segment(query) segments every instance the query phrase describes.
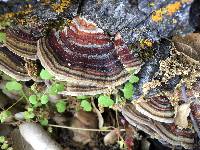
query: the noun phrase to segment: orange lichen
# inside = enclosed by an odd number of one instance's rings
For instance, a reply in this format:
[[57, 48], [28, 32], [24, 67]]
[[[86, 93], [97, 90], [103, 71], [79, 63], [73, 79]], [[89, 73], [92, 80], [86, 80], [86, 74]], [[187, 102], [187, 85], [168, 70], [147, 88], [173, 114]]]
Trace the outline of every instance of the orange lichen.
[[170, 16], [174, 14], [176, 12], [181, 8], [181, 2], [176, 2], [172, 4], [169, 4], [166, 8], [168, 15], [170, 15]]
[[157, 22], [161, 21], [163, 17], [162, 18], [163, 13], [161, 9], [160, 9], [156, 11], [155, 11], [151, 17], [153, 21]]
[[163, 21], [162, 20], [164, 15], [167, 16], [171, 16], [175, 13], [180, 10], [183, 4], [191, 2], [191, 0], [182, 0], [175, 2], [167, 5], [167, 6], [164, 7], [154, 11], [155, 12], [151, 15], [151, 19], [155, 22]]

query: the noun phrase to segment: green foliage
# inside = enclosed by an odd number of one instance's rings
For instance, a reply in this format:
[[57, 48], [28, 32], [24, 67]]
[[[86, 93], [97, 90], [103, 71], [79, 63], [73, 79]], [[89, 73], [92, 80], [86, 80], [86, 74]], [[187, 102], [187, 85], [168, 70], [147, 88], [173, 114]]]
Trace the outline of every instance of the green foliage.
[[133, 75], [132, 75], [129, 81], [131, 83], [135, 83], [139, 82], [139, 78], [137, 76]]
[[48, 120], [45, 118], [40, 120], [40, 124], [43, 126], [47, 126], [48, 124]]
[[42, 69], [40, 73], [40, 75], [41, 79], [46, 80], [50, 80], [54, 77], [47, 71], [48, 70]]
[[0, 32], [0, 43], [5, 43], [6, 39], [6, 34], [2, 32]]
[[81, 103], [81, 107], [82, 107], [84, 111], [91, 111], [92, 109], [91, 103], [86, 100], [82, 100]]
[[124, 140], [122, 139], [118, 141], [118, 142], [120, 149], [125, 149], [126, 148], [126, 144]]
[[134, 92], [134, 89], [133, 84], [139, 82], [139, 78], [133, 74], [130, 79], [129, 82], [126, 83], [122, 91], [123, 91], [124, 97], [124, 98], [129, 99], [133, 96]]
[[64, 84], [60, 83], [61, 84], [57, 83], [52, 84], [49, 88], [49, 94], [53, 95], [57, 95], [59, 93], [57, 92], [62, 92], [64, 89]]
[[13, 150], [13, 149], [11, 146], [10, 148], [8, 142], [5, 137], [6, 136], [0, 136], [0, 145], [2, 146], [0, 146], [2, 150]]
[[1, 123], [5, 122], [7, 118], [11, 116], [11, 112], [9, 111], [2, 111], [0, 114], [0, 119]]
[[29, 98], [29, 102], [34, 105], [36, 105], [38, 103], [37, 98], [37, 96], [35, 95], [31, 95]]
[[7, 81], [12, 80], [13, 80], [13, 78], [4, 73], [1, 75], [3, 80], [9, 80]]
[[42, 95], [41, 99], [39, 100], [41, 100], [41, 104], [47, 104], [49, 100], [49, 99], [48, 95]]
[[109, 107], [113, 105], [114, 103], [114, 101], [109, 97], [105, 95], [100, 95], [98, 99], [98, 104], [103, 107]]
[[58, 112], [61, 113], [65, 112], [66, 108], [66, 102], [65, 102], [61, 100], [56, 103], [56, 107]]
[[6, 83], [6, 89], [9, 91], [18, 91], [22, 90], [22, 86], [19, 82], [15, 81], [10, 81]]
[[5, 141], [5, 137], [4, 136], [0, 136], [0, 143], [4, 143]]
[[129, 82], [127, 83], [126, 83], [123, 89], [124, 96], [126, 99], [130, 99], [133, 95], [133, 89], [134, 91], [133, 84]]
[[9, 146], [8, 143], [3, 143], [3, 145], [1, 147], [2, 150], [4, 150], [8, 149]]
[[33, 113], [33, 108], [28, 108], [28, 110], [23, 113], [24, 117], [26, 120], [30, 120], [34, 118], [35, 116], [34, 111]]
[[84, 96], [77, 96], [76, 98], [79, 100], [84, 100], [89, 98], [89, 96], [88, 96], [82, 95]]

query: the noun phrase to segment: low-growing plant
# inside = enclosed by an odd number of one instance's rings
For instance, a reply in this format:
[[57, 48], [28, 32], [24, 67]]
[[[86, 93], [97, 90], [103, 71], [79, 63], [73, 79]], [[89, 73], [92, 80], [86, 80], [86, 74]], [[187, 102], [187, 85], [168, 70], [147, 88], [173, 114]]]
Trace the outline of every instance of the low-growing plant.
[[3, 150], [13, 150], [13, 149], [8, 143], [8, 139], [7, 141], [5, 136], [0, 136], [0, 148]]

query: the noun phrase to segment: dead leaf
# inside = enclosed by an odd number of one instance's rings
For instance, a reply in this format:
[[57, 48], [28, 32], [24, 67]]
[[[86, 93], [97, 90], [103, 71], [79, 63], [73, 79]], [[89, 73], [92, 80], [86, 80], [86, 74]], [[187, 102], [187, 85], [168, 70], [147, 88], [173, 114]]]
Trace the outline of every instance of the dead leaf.
[[172, 38], [177, 51], [184, 55], [186, 57], [191, 61], [194, 63], [199, 64], [200, 64], [200, 34], [198, 33], [191, 33], [184, 36], [175, 36]]
[[120, 132], [116, 130], [118, 129], [110, 131], [107, 135], [106, 133], [106, 136], [104, 138], [104, 144], [107, 145], [111, 145], [117, 142], [119, 133]]
[[[80, 110], [80, 111], [75, 113], [74, 118], [71, 125], [72, 127], [77, 128], [93, 129], [97, 128], [97, 117], [95, 113], [91, 112], [87, 112]], [[80, 143], [84, 145], [91, 142], [93, 137], [94, 137], [95, 133], [95, 132], [90, 131], [78, 130], [73, 130], [73, 135], [74, 133], [73, 140]]]
[[187, 119], [190, 113], [191, 109], [190, 108], [190, 104], [192, 103], [185, 103], [180, 105], [175, 107], [175, 117], [174, 121], [175, 125], [176, 125], [181, 128], [187, 128], [188, 126], [188, 121]]

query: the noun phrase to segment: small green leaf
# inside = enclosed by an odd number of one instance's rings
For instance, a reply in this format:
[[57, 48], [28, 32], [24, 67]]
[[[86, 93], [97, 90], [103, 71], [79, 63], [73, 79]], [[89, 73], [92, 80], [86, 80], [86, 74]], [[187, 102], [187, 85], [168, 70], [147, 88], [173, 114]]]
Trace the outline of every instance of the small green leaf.
[[1, 147], [2, 150], [6, 150], [9, 146], [7, 143], [3, 143], [3, 145]]
[[100, 95], [98, 99], [99, 106], [100, 105], [104, 107], [109, 107], [113, 105], [114, 103], [114, 101], [109, 97], [104, 95]]
[[14, 148], [10, 147], [6, 150], [14, 150], [12, 149]]
[[84, 100], [89, 98], [89, 96], [88, 96], [82, 95], [84, 96], [77, 96], [76, 98], [79, 100]]
[[30, 107], [28, 108], [27, 109], [28, 112], [33, 112], [34, 109]]
[[83, 107], [83, 110], [86, 111], [91, 111], [92, 109], [91, 103], [86, 100], [82, 100], [81, 103], [81, 107]]
[[47, 104], [49, 99], [48, 95], [42, 95], [41, 100], [42, 105], [43, 104]]
[[126, 83], [123, 90], [124, 96], [126, 99], [130, 99], [133, 95], [133, 91], [134, 89], [132, 83], [128, 82], [129, 83]]
[[131, 83], [135, 83], [139, 82], [139, 78], [137, 76], [133, 75], [132, 75], [129, 81]]
[[40, 73], [40, 75], [41, 79], [46, 80], [51, 80], [53, 77], [47, 70], [43, 69], [42, 70]]
[[120, 149], [124, 149], [126, 144], [125, 145], [125, 141], [122, 139], [123, 140], [119, 140], [118, 142]]
[[0, 43], [4, 43], [6, 40], [6, 34], [2, 32], [0, 32]]
[[33, 112], [29, 111], [25, 111], [23, 114], [24, 118], [27, 120], [33, 119], [35, 116], [35, 114]]
[[5, 137], [4, 136], [0, 136], [0, 143], [4, 143], [5, 141]]
[[13, 78], [8, 75], [4, 73], [3, 72], [2, 79], [4, 80], [8, 80], [6, 81], [13, 80]]
[[60, 100], [60, 102], [59, 100], [56, 104], [56, 107], [58, 112], [61, 113], [65, 112], [66, 108], [66, 102]]
[[11, 112], [9, 111], [2, 111], [0, 114], [0, 119], [1, 123], [5, 122], [7, 118], [11, 116]]
[[52, 84], [49, 88], [49, 94], [53, 95], [57, 95], [59, 93], [57, 92], [62, 92], [64, 89], [64, 84], [54, 83], [56, 84]]
[[40, 124], [43, 126], [47, 126], [48, 124], [48, 120], [45, 118], [40, 120]]
[[22, 85], [16, 81], [9, 81], [11, 82], [7, 82], [6, 85], [6, 89], [9, 91], [18, 91], [22, 90]]
[[37, 100], [37, 96], [35, 95], [31, 95], [29, 98], [29, 102], [34, 105], [36, 105], [38, 103]]

